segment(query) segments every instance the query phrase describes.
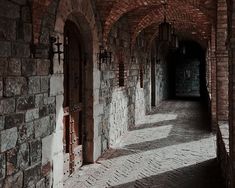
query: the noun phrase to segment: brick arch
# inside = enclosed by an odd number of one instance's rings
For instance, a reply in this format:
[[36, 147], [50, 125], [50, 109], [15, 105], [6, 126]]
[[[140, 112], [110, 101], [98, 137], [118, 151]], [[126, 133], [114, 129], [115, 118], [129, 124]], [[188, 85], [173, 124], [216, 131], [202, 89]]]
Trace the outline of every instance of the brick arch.
[[[209, 34], [208, 28], [209, 24], [202, 24], [205, 23], [210, 23], [208, 19], [204, 15], [198, 14], [197, 15], [197, 11], [192, 9], [190, 15], [187, 11], [187, 7], [182, 7], [178, 8], [171, 5], [170, 6], [168, 10], [167, 13], [167, 18], [171, 23], [173, 19], [174, 21], [175, 19], [175, 24], [176, 30], [177, 30], [181, 29], [178, 27], [183, 25], [184, 23], [186, 27], [192, 27], [203, 36], [203, 35], [208, 36]], [[152, 11], [148, 14], [141, 18], [138, 23], [133, 30], [132, 41], [132, 45], [134, 44], [137, 37], [140, 32], [153, 24], [158, 23], [158, 24], [162, 21], [164, 17], [164, 13], [162, 9], [158, 9]], [[169, 11], [170, 8], [171, 11]]]
[[[55, 9], [56, 18], [55, 22], [60, 22], [59, 24], [63, 23], [65, 18], [67, 18], [72, 12], [76, 12], [79, 13], [84, 16], [84, 17], [88, 22], [90, 26], [94, 36], [95, 36], [97, 32], [97, 28], [95, 26], [96, 24], [95, 19], [93, 14], [92, 16], [93, 10], [90, 0], [85, 1], [83, 0], [79, 1], [65, 0], [32, 0], [32, 10], [33, 30], [33, 40], [34, 44], [36, 44], [40, 43], [40, 37], [42, 33], [42, 27], [43, 27], [42, 23], [45, 18], [43, 17], [47, 17], [48, 9], [50, 9], [50, 5], [54, 4], [53, 5], [56, 10]], [[54, 25], [49, 27], [54, 27], [56, 24], [55, 30], [57, 29], [58, 24], [53, 22], [49, 23]], [[49, 14], [54, 14], [54, 12], [52, 13]], [[54, 15], [49, 15], [52, 16]]]
[[[129, 12], [133, 11], [140, 8], [144, 6], [149, 6], [149, 7], [153, 6], [157, 6], [161, 5], [161, 1], [152, 0], [128, 1], [118, 0], [113, 6], [110, 11], [108, 16], [107, 17], [104, 22], [104, 28], [103, 39], [106, 44], [108, 36], [113, 24], [121, 17], [125, 14]], [[181, 1], [177, 0], [173, 0], [175, 1], [170, 1], [170, 3], [173, 3], [177, 5], [177, 6], [188, 7], [188, 10], [196, 10], [202, 14], [209, 17], [210, 14], [207, 11], [207, 10], [200, 6], [199, 5], [198, 1], [186, 0]]]
[[[199, 33], [196, 35], [191, 34], [192, 30], [189, 30], [195, 26], [192, 24], [185, 25], [185, 24], [178, 22], [176, 23], [175, 24], [177, 29], [176, 30], [177, 35], [180, 35], [180, 37], [191, 40], [198, 42], [203, 48], [206, 48], [207, 43], [207, 39], [203, 39], [203, 33]], [[149, 27], [154, 27], [154, 29], [150, 29], [154, 31], [152, 31], [148, 41], [148, 51], [151, 47], [152, 43], [158, 35], [158, 29], [155, 28], [158, 28], [158, 24], [155, 23], [156, 24], [152, 24], [154, 25]], [[132, 46], [133, 47], [135, 43], [133, 43]], [[181, 25], [179, 26], [177, 28], [177, 25]], [[148, 27], [147, 29], [149, 29]], [[181, 36], [182, 35], [184, 36]]]

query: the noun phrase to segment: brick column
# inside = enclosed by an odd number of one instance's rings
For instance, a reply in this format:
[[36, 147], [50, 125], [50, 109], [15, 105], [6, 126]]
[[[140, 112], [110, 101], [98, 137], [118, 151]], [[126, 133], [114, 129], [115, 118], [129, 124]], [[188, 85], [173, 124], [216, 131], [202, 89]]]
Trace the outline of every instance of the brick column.
[[227, 10], [226, 1], [224, 0], [218, 0], [217, 3], [217, 18], [216, 39], [216, 63], [217, 69], [216, 67], [216, 72], [217, 100], [217, 120], [220, 121], [228, 121], [228, 88], [229, 84], [228, 75], [229, 70], [228, 67], [228, 52], [226, 47], [227, 27]]
[[211, 46], [210, 54], [211, 64], [211, 110], [212, 118], [211, 116], [212, 129], [215, 130], [216, 130], [217, 124], [217, 105], [216, 88], [216, 65], [215, 48], [215, 32], [213, 27], [212, 26], [211, 39]]
[[234, 187], [235, 183], [235, 3], [232, 4], [234, 5], [228, 5], [228, 8], [231, 9], [228, 13], [230, 17], [229, 18], [228, 32], [229, 44], [229, 59], [230, 67], [229, 74], [230, 72], [229, 79], [230, 77], [229, 97], [229, 141], [230, 153], [230, 157], [232, 168], [232, 176], [231, 174], [232, 180], [233, 178], [232, 185], [229, 187]]
[[211, 42], [210, 40], [208, 43], [208, 46], [206, 60], [206, 65], [207, 69], [206, 74], [207, 81], [206, 79], [207, 84], [207, 88], [210, 96], [211, 98], [211, 88], [212, 90], [211, 85], [211, 74], [212, 76], [211, 71], [212, 71], [211, 69], [212, 63], [211, 65], [212, 57]]
[[231, 175], [233, 180], [233, 184], [235, 184], [235, 171], [234, 173], [235, 167], [235, 127], [235, 109], [235, 68], [235, 38], [233, 43], [230, 43], [229, 55], [230, 69], [230, 74], [229, 78], [230, 78], [229, 97], [229, 140], [230, 156], [233, 174]]

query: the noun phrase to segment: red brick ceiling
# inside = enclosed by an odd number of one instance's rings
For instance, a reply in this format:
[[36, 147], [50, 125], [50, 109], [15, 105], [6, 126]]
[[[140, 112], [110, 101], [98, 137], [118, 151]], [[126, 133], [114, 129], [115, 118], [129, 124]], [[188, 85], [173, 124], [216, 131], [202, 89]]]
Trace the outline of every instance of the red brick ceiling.
[[[164, 7], [162, 4], [161, 0], [96, 0], [97, 10], [100, 11], [100, 14], [104, 29], [104, 41], [106, 42], [110, 31], [114, 23], [115, 23], [122, 17], [127, 17], [130, 27], [130, 31], [132, 34], [132, 39], [133, 43], [140, 32], [144, 31], [148, 33], [150, 40], [156, 36], [157, 36], [158, 27], [159, 23], [163, 20], [164, 14]], [[167, 19], [171, 22], [175, 19], [175, 25], [176, 31], [179, 35], [198, 40], [199, 41], [207, 40], [210, 36], [211, 26], [214, 24], [216, 15], [216, 0], [168, 0], [167, 13]]]

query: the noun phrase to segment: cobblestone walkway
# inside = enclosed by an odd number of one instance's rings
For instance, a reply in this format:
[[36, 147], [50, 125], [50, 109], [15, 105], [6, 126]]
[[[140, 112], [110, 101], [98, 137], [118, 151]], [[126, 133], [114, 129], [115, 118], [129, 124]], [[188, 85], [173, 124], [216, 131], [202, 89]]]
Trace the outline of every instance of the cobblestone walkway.
[[215, 158], [216, 157], [215, 138], [207, 128], [208, 124], [205, 113], [199, 102], [177, 101], [165, 101], [154, 113], [143, 118], [136, 126], [136, 127], [123, 137], [122, 141], [109, 151], [95, 164], [85, 166], [65, 182], [65, 188], [85, 188], [89, 187], [100, 188], [108, 187], [119, 188], [139, 188], [143, 187], [160, 188], [223, 188]]

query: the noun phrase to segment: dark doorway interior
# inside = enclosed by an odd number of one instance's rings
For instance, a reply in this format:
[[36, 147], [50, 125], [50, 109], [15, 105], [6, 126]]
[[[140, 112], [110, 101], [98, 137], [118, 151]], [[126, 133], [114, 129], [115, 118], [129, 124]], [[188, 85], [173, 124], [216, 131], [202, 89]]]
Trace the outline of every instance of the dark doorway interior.
[[205, 52], [199, 44], [195, 42], [191, 41], [181, 41], [178, 50], [170, 50], [168, 56], [168, 80], [169, 86], [168, 93], [170, 99], [185, 98], [202, 98], [206, 96], [206, 85], [205, 56]]

